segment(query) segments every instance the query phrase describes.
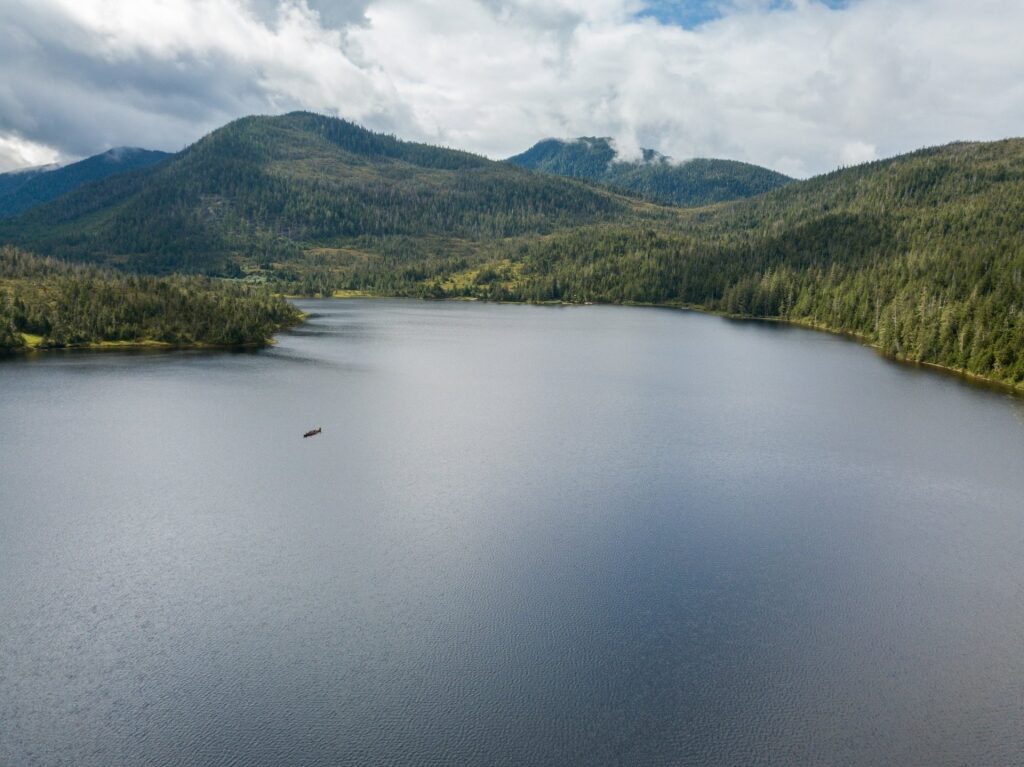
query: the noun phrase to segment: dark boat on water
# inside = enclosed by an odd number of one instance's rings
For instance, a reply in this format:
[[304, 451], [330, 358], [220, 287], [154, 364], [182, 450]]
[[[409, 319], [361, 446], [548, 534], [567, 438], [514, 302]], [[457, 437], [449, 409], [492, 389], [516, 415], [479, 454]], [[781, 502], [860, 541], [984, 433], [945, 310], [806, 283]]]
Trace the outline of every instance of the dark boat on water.
[[316, 428], [306, 432], [303, 436], [303, 438], [307, 438], [321, 434], [322, 429], [320, 426]]

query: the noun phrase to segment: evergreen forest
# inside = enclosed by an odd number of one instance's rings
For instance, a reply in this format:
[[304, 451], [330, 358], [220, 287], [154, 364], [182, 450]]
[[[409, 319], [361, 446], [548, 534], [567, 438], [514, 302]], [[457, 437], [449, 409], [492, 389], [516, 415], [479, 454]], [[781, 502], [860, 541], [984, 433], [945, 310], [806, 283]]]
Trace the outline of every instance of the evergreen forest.
[[[781, 320], [854, 335], [899, 359], [938, 365], [1024, 388], [1024, 140], [949, 144], [796, 182], [781, 177], [762, 192], [684, 207], [653, 202], [655, 194], [587, 176], [607, 164], [599, 139], [581, 156], [552, 146], [534, 155], [538, 170], [374, 133], [347, 121], [306, 113], [236, 120], [161, 163], [81, 185], [70, 193], [0, 222], [0, 240], [21, 249], [5, 249], [1, 331], [9, 344], [28, 334], [58, 346], [98, 339], [217, 343], [258, 343], [295, 317], [272, 295], [380, 295], [571, 303], [598, 302], [684, 306], [742, 317]], [[653, 154], [644, 163], [665, 170], [666, 162]], [[159, 300], [160, 311], [147, 315], [143, 307]], [[55, 259], [38, 261], [24, 250]]]
[[162, 276], [130, 275], [99, 267], [71, 264], [30, 254], [10, 246], [0, 247], [0, 351], [7, 352], [39, 348], [126, 346], [257, 346], [266, 344], [278, 329], [301, 322], [301, 315], [290, 303], [260, 288], [197, 276]]

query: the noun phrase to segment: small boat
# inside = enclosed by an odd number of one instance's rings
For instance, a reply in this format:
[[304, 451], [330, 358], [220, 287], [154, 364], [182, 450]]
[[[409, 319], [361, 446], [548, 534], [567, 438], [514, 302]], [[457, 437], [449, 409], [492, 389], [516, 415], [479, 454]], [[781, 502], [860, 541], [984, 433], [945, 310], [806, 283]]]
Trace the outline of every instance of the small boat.
[[307, 438], [312, 437], [318, 435], [322, 432], [322, 427], [318, 427], [304, 433], [303, 438]]

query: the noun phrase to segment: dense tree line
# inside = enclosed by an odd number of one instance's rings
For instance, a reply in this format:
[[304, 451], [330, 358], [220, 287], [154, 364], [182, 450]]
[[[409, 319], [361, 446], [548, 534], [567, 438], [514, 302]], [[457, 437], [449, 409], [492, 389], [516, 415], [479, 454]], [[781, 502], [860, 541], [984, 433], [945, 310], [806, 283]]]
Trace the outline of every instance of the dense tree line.
[[129, 275], [89, 266], [74, 265], [29, 254], [8, 246], [0, 249], [0, 351], [19, 350], [27, 345], [26, 335], [33, 337], [34, 345], [45, 347], [89, 346], [103, 342], [160, 342], [178, 346], [201, 345], [257, 345], [265, 343], [277, 329], [299, 321], [300, 315], [293, 306], [263, 290], [208, 278], [180, 276], [161, 277]]

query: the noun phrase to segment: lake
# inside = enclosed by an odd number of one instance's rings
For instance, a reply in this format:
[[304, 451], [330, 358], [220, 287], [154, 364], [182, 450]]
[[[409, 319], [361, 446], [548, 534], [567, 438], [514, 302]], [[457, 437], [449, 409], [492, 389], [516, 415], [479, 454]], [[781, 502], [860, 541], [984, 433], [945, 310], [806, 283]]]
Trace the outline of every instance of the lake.
[[0, 363], [0, 764], [7, 765], [757, 765], [1024, 765], [1024, 406], [1022, 400], [937, 373], [889, 362], [854, 342], [818, 332], [670, 310], [612, 307], [554, 307], [379, 300], [299, 301], [313, 319], [257, 353], [56, 353]]

